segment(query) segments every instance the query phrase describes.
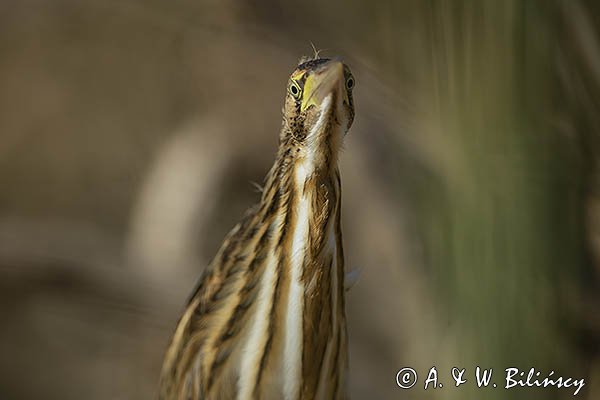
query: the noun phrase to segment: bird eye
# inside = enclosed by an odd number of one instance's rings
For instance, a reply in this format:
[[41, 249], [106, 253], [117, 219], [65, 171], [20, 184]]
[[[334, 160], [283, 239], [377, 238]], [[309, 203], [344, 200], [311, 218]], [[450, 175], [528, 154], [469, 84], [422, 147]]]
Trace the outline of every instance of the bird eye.
[[289, 90], [293, 97], [297, 99], [300, 95], [301, 94], [301, 90], [299, 86], [296, 82], [292, 80], [290, 84]]
[[348, 90], [352, 90], [355, 84], [354, 78], [351, 76], [349, 76], [346, 82], [346, 86]]

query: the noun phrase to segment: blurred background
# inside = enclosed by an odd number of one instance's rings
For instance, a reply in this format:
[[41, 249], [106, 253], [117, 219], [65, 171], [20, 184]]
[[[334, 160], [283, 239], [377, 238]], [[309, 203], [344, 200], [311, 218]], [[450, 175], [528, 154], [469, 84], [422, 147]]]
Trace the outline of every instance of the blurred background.
[[[185, 300], [226, 233], [259, 197], [251, 182], [261, 182], [274, 159], [287, 79], [301, 55], [312, 55], [311, 42], [326, 56], [342, 56], [356, 76], [355, 100], [357, 116], [340, 160], [344, 192], [343, 220], [348, 269], [360, 269], [362, 276], [347, 296], [351, 364], [350, 390], [354, 399], [571, 399], [573, 389], [473, 389], [473, 382], [455, 389], [448, 373], [452, 366], [497, 368], [518, 367], [586, 379], [580, 399], [600, 399], [600, 4], [591, 0], [540, 1], [347, 0], [342, 2], [254, 0], [106, 0], [0, 1], [0, 393], [1, 399], [154, 399], [163, 354]], [[435, 364], [445, 388], [403, 391], [394, 384], [397, 370], [408, 365], [423, 374]]]

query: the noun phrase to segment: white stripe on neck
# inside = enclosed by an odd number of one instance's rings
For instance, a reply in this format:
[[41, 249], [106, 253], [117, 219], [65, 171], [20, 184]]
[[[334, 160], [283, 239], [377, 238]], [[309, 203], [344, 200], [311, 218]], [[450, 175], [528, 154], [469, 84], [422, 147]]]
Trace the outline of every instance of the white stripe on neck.
[[[297, 193], [301, 196], [298, 202], [295, 227], [293, 231], [290, 270], [290, 286], [285, 324], [286, 329], [285, 333], [283, 369], [284, 374], [283, 385], [284, 400], [294, 400], [299, 397], [302, 368], [304, 289], [301, 279], [303, 271], [304, 257], [308, 243], [309, 223], [309, 217], [311, 213], [311, 201], [310, 194]], [[321, 104], [321, 114], [306, 138], [305, 157], [296, 165], [295, 176], [295, 188], [303, 188], [305, 182], [315, 170], [314, 166], [319, 144], [319, 133], [324, 129], [331, 106], [332, 95], [328, 95]]]
[[[256, 311], [251, 321], [251, 326], [248, 337], [242, 351], [238, 385], [238, 400], [251, 400], [253, 397], [256, 381], [261, 359], [265, 350], [265, 345], [264, 338], [268, 333], [269, 316], [276, 283], [277, 275], [276, 270], [278, 261], [273, 252], [269, 252], [262, 278], [260, 284], [260, 289], [257, 300]], [[277, 228], [282, 222], [282, 216], [278, 215], [275, 222]]]

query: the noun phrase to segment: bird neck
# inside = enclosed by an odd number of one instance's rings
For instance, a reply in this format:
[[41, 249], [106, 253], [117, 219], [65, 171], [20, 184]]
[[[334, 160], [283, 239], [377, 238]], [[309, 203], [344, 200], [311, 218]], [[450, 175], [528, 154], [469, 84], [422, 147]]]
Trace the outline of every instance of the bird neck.
[[294, 169], [305, 174], [306, 179], [315, 173], [321, 180], [336, 175], [338, 155], [343, 143], [343, 134], [339, 125], [330, 117], [321, 119], [309, 130], [297, 125], [295, 130], [290, 129], [284, 120], [278, 154], [278, 160], [274, 167], [279, 168], [282, 175]]

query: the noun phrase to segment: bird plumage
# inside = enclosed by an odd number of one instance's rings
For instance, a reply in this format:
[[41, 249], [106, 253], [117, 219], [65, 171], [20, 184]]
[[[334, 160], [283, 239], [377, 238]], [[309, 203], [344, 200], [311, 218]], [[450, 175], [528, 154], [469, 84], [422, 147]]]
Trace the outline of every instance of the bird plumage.
[[354, 117], [352, 97], [353, 78], [347, 66], [339, 61], [319, 58], [302, 63], [292, 72], [284, 107], [284, 115], [276, 161], [266, 177], [260, 202], [251, 208], [227, 236], [217, 254], [203, 274], [180, 319], [164, 359], [159, 396], [160, 400], [201, 399], [344, 399], [347, 362], [347, 346], [344, 295], [344, 260], [340, 217], [341, 185], [337, 157], [343, 138]]

